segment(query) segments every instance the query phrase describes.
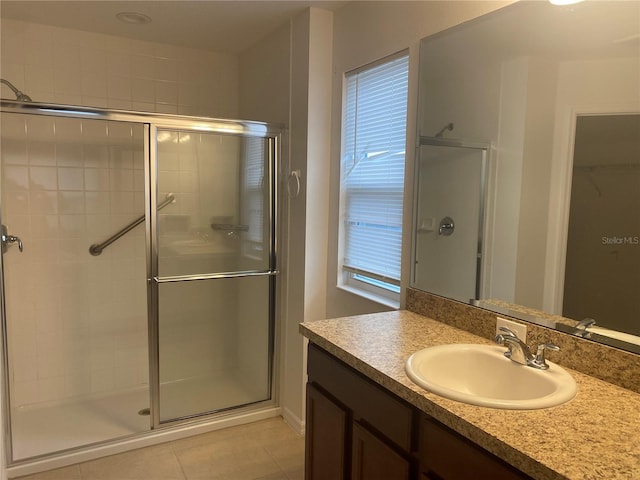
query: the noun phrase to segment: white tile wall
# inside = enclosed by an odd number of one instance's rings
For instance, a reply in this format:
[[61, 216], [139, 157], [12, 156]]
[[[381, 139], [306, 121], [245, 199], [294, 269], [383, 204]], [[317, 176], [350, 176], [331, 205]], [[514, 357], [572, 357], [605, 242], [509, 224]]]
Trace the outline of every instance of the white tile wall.
[[[15, 249], [5, 257], [13, 406], [28, 405], [138, 385], [147, 381], [146, 303], [144, 233], [142, 227], [124, 237], [96, 257], [88, 255], [88, 245], [105, 238], [144, 211], [142, 150], [131, 147], [142, 134], [130, 125], [114, 125], [103, 122], [14, 116], [2, 115], [2, 221], [25, 242], [25, 252], [19, 255]], [[1, 75], [37, 101], [227, 118], [237, 118], [238, 59], [233, 56], [8, 20], [1, 20]], [[189, 159], [175, 157], [176, 169], [161, 172], [167, 185], [175, 185], [175, 191], [185, 193], [182, 205], [188, 205], [189, 192], [196, 179], [184, 172]], [[2, 97], [11, 97], [11, 92], [2, 87]]]
[[[2, 75], [35, 101], [105, 107], [228, 118], [237, 118], [238, 106], [238, 59], [234, 55], [210, 52], [115, 37], [106, 35], [2, 19], [1, 61]], [[10, 91], [3, 86], [3, 97], [12, 97]]]

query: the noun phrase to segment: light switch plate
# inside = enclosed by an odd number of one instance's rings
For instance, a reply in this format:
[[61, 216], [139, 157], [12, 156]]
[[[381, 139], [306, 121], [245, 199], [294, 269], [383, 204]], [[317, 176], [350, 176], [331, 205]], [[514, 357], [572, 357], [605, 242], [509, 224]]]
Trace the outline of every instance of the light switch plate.
[[497, 321], [496, 328], [496, 334], [505, 333], [500, 331], [500, 327], [503, 326], [508, 328], [514, 332], [518, 337], [521, 340], [526, 343], [527, 326], [516, 322], [499, 317], [496, 317]]

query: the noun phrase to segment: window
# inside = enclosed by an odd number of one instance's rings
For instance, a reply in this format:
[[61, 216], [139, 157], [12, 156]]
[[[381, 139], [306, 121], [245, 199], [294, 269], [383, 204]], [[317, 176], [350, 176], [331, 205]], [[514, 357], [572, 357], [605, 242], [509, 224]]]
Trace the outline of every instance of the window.
[[265, 166], [268, 144], [264, 138], [254, 137], [243, 137], [242, 146], [243, 150], [242, 167], [242, 189], [240, 196], [243, 203], [243, 222], [248, 228], [246, 235], [242, 236], [243, 240], [243, 254], [256, 260], [267, 261], [266, 256], [267, 252], [266, 245], [269, 240], [269, 228], [264, 222], [264, 218], [269, 215], [267, 197], [269, 189], [266, 183], [268, 179], [268, 173]]
[[346, 74], [343, 110], [341, 166], [341, 247], [342, 257], [339, 267], [340, 285], [364, 295], [389, 300], [395, 303], [399, 302], [405, 154], [408, 80], [408, 53], [404, 52]]

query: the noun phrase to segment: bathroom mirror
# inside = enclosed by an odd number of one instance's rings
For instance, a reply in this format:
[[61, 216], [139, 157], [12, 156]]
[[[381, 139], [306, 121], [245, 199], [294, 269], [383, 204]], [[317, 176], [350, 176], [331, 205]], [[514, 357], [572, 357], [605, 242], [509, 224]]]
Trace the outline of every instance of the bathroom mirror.
[[[627, 350], [640, 352], [640, 304], [636, 298], [640, 281], [640, 7], [640, 2], [586, 2], [560, 7], [542, 1], [522, 1], [422, 40], [420, 50], [418, 134], [420, 140], [416, 155], [415, 190], [411, 286], [606, 343]], [[470, 209], [480, 209], [482, 217], [477, 227], [466, 229], [471, 255], [477, 255], [477, 268], [451, 276], [448, 258], [438, 257], [438, 265], [423, 260], [429, 258], [424, 236], [433, 235], [441, 242], [451, 241], [466, 228], [459, 220], [450, 236], [438, 235], [438, 218], [421, 218], [426, 189], [435, 179], [424, 180], [427, 161], [433, 163], [433, 141], [453, 145], [489, 145], [485, 178], [469, 169], [446, 181], [456, 184], [477, 176], [487, 190]], [[447, 272], [449, 285], [434, 287], [423, 280], [431, 274], [442, 278]], [[596, 323], [585, 330], [577, 323], [589, 317]], [[451, 285], [474, 284], [459, 295]], [[446, 151], [440, 158], [444, 163], [454, 150], [438, 146]], [[454, 248], [451, 259], [469, 254]]]

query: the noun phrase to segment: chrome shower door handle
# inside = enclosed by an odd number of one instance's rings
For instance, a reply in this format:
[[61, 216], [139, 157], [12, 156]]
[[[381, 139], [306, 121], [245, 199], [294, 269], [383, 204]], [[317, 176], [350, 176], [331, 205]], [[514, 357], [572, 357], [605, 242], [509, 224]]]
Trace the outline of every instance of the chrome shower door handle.
[[18, 248], [20, 252], [23, 252], [23, 244], [22, 240], [18, 237], [13, 235], [9, 235], [7, 228], [4, 224], [1, 228], [2, 230], [1, 240], [2, 244], [2, 253], [6, 253], [9, 245], [14, 243], [18, 243]]

